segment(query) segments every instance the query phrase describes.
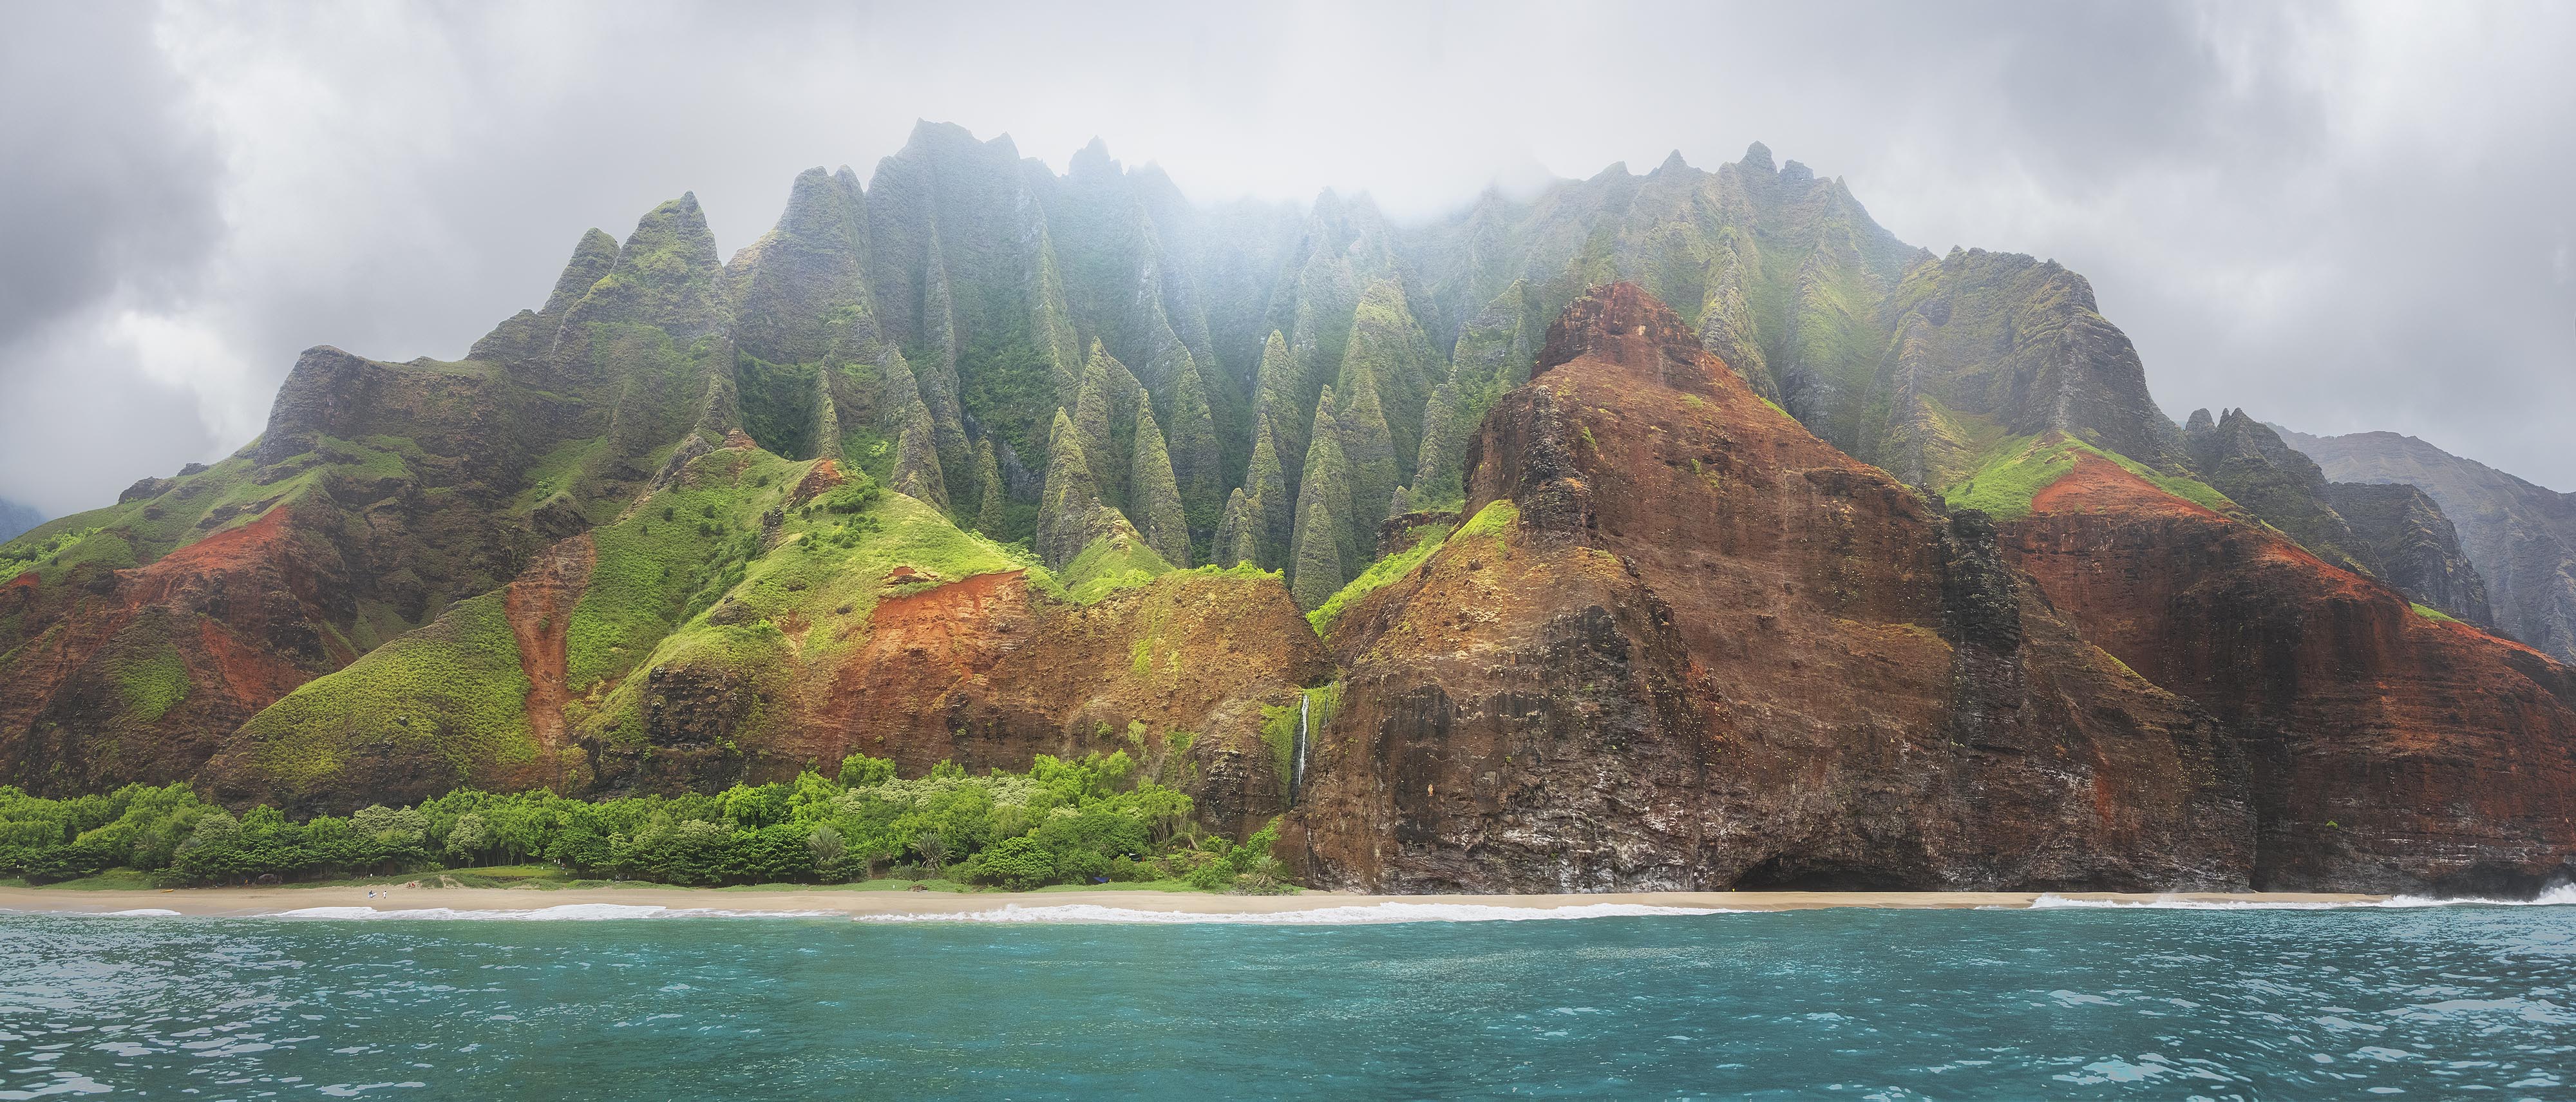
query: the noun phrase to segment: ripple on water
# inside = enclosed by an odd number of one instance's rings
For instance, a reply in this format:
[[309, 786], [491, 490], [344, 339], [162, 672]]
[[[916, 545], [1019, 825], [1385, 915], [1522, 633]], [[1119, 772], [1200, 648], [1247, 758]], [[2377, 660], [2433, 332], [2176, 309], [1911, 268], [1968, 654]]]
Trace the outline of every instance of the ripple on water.
[[799, 919], [666, 923], [671, 914], [587, 914], [593, 921], [454, 921], [454, 915], [289, 921], [0, 915], [0, 1099], [121, 1091], [219, 1097], [274, 1095], [488, 1097], [1092, 1097], [1491, 1095], [2218, 1098], [2564, 1096], [2576, 1030], [2576, 908], [2454, 907], [2239, 910], [2079, 907], [2048, 910], [1613, 916], [1584, 921], [1144, 924], [1031, 920], [878, 924]]

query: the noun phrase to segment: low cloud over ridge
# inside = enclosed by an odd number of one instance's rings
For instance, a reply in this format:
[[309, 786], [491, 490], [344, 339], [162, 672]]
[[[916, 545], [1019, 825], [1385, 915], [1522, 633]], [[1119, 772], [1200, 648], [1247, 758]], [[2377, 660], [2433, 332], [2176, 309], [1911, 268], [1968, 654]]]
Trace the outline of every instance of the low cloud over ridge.
[[2092, 278], [2104, 311], [2136, 339], [2167, 411], [2228, 404], [2310, 432], [2401, 430], [2561, 489], [2576, 489], [2576, 451], [2546, 413], [2576, 400], [2576, 266], [2561, 182], [2576, 174], [2576, 81], [2554, 53], [2576, 34], [2576, 13], [2553, 7], [2012, 6], [1820, 12], [1688, 7], [1323, 7], [1233, 16], [1173, 5], [1109, 15], [1042, 8], [964, 18], [907, 9], [363, 8], [228, 12], [129, 5], [30, 9], [0, 50], [0, 136], [29, 155], [0, 166], [0, 386], [0, 492], [56, 514], [106, 503], [128, 481], [222, 454], [250, 439], [297, 350], [326, 342], [379, 358], [454, 357], [495, 321], [540, 299], [582, 228], [624, 233], [652, 203], [694, 188], [727, 250], [768, 228], [798, 168], [850, 162], [864, 174], [920, 117], [953, 120], [1057, 165], [1095, 134], [1126, 160], [1156, 160], [1201, 202], [1246, 195], [1301, 201], [1323, 186], [1369, 191], [1397, 217], [1435, 217], [1496, 177], [1585, 176], [1622, 159], [1642, 171], [1674, 148], [1705, 167], [1757, 140], [1847, 182], [1893, 233], [1938, 251], [1954, 243], [2054, 257]]

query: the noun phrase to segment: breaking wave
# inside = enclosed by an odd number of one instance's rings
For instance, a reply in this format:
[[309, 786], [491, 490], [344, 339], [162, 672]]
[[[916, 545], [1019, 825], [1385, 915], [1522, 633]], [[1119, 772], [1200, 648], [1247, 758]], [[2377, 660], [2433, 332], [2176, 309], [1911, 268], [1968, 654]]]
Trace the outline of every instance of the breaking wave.
[[2400, 894], [2382, 900], [2346, 902], [2281, 900], [2208, 900], [2181, 898], [2138, 900], [2076, 899], [2049, 893], [2038, 896], [2029, 909], [2155, 909], [2178, 910], [2294, 910], [2403, 909], [2460, 906], [2549, 906], [2576, 905], [2576, 885], [2562, 885], [2545, 890], [2532, 899], [2505, 899], [2474, 897], [2444, 898]]

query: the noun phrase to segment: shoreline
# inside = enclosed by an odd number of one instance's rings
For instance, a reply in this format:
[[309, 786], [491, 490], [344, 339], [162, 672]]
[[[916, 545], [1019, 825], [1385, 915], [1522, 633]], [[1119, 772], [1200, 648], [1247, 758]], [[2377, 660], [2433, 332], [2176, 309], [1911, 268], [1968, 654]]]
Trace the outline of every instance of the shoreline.
[[519, 913], [566, 907], [656, 908], [713, 915], [890, 919], [991, 919], [1001, 912], [1064, 908], [1100, 909], [1080, 917], [1109, 921], [1183, 920], [1199, 917], [1282, 915], [1366, 907], [1387, 912], [1379, 921], [1442, 916], [1425, 908], [1473, 908], [1478, 917], [1565, 917], [1485, 913], [1492, 910], [1597, 914], [1679, 912], [1765, 912], [1854, 907], [1876, 909], [2027, 909], [2040, 899], [2093, 904], [2310, 907], [2385, 903], [2389, 896], [2339, 893], [1875, 892], [1654, 892], [1530, 895], [1384, 895], [1315, 891], [1283, 895], [1247, 895], [1127, 890], [980, 892], [770, 888], [695, 888], [646, 885], [566, 888], [504, 887], [392, 887], [358, 885], [314, 887], [232, 887], [161, 889], [71, 889], [0, 886], [0, 912], [81, 915], [157, 912], [193, 917], [271, 917], [323, 907], [338, 911], [318, 918], [390, 917], [403, 912]]

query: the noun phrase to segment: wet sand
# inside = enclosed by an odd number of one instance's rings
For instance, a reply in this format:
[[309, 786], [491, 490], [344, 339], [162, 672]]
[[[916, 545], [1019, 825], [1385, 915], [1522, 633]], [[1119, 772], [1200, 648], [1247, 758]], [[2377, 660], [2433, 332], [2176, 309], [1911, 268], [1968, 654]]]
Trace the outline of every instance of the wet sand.
[[[275, 887], [118, 890], [0, 888], [0, 911], [90, 914], [162, 910], [190, 916], [262, 916], [315, 908], [364, 908], [379, 911], [522, 911], [597, 904], [739, 914], [777, 913], [864, 916], [966, 917], [1009, 909], [1092, 907], [1170, 916], [1269, 914], [1398, 904], [1527, 909], [1646, 907], [1703, 910], [1773, 911], [1844, 907], [1905, 909], [2029, 907], [2041, 892], [1672, 892], [1563, 895], [1372, 895], [1314, 891], [1266, 896], [1123, 890], [964, 893], [932, 891], [828, 889], [698, 889], [656, 886], [557, 888]], [[2156, 902], [2338, 904], [2378, 902], [2384, 896], [2314, 893], [2048, 893], [2064, 900], [2140, 903]]]

